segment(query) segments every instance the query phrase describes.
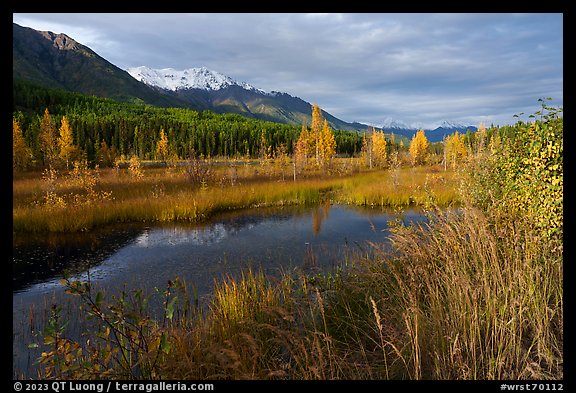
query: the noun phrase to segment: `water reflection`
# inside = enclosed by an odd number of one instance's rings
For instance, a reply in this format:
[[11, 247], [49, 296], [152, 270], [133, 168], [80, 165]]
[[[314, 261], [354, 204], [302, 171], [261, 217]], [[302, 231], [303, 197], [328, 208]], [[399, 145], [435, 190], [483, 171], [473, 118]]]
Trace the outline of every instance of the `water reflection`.
[[138, 247], [155, 247], [161, 245], [167, 245], [172, 246], [188, 244], [193, 245], [207, 245], [221, 242], [228, 236], [228, 232], [226, 228], [221, 222], [209, 228], [195, 229], [188, 229], [176, 227], [172, 228], [150, 230], [146, 230], [136, 238], [134, 245]]
[[[170, 279], [177, 275], [190, 274], [195, 277], [214, 274], [224, 270], [237, 270], [249, 266], [271, 269], [290, 264], [310, 266], [315, 265], [332, 266], [342, 259], [344, 249], [355, 244], [361, 247], [367, 241], [382, 241], [390, 219], [397, 218], [396, 214], [371, 210], [360, 210], [325, 204], [314, 208], [275, 208], [222, 214], [211, 223], [200, 225], [171, 224], [152, 227], [140, 225], [112, 226], [88, 233], [58, 234], [14, 235], [13, 246], [13, 293], [30, 290], [51, 288], [62, 276], [65, 271], [84, 279], [88, 270], [92, 278], [119, 282], [127, 277], [140, 277], [147, 285], [152, 278]], [[422, 214], [409, 211], [401, 216], [406, 222], [423, 220]]]
[[312, 210], [312, 229], [315, 236], [319, 234], [321, 230], [322, 222], [328, 218], [330, 209], [332, 204], [326, 202], [322, 205], [317, 207]]
[[49, 281], [57, 277], [62, 277], [65, 270], [73, 274], [82, 272], [93, 267], [122, 247], [130, 243], [134, 237], [141, 231], [141, 226], [127, 225], [113, 226], [93, 232], [83, 233], [69, 233], [13, 234], [13, 292], [19, 292], [35, 284]]

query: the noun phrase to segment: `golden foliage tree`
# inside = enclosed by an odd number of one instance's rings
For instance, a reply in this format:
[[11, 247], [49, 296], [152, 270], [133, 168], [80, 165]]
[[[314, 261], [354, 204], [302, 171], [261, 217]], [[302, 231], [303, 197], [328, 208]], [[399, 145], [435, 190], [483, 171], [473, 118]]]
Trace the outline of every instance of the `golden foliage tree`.
[[381, 167], [385, 166], [387, 157], [387, 142], [383, 131], [381, 130], [377, 131], [375, 128], [371, 127], [369, 131], [364, 134], [362, 149], [362, 154], [365, 159], [368, 166], [371, 170], [375, 166]]
[[387, 143], [385, 137], [384, 132], [380, 130], [381, 131], [374, 131], [372, 135], [372, 151], [373, 151], [372, 155], [375, 166], [384, 167], [387, 159]]
[[79, 158], [80, 150], [78, 146], [74, 145], [73, 140], [73, 133], [67, 117], [63, 116], [61, 120], [61, 125], [59, 131], [60, 135], [58, 139], [59, 154], [59, 158], [66, 164], [66, 168], [69, 168], [70, 161], [73, 161]]
[[130, 159], [129, 162], [128, 170], [131, 176], [136, 179], [142, 179], [144, 176], [141, 165], [141, 162], [137, 155], [133, 154]]
[[32, 152], [30, 148], [26, 145], [21, 127], [17, 119], [13, 117], [13, 172], [20, 171], [26, 169], [29, 165], [31, 161], [32, 157]]
[[299, 136], [295, 144], [294, 153], [296, 160], [304, 166], [306, 165], [309, 152], [309, 139], [310, 139], [308, 130], [306, 126], [302, 124], [302, 128]]
[[446, 137], [444, 143], [444, 147], [445, 165], [451, 165], [453, 169], [456, 169], [457, 164], [461, 162], [467, 155], [467, 151], [466, 146], [464, 142], [464, 135], [456, 131], [455, 133]]
[[40, 123], [40, 131], [39, 135], [40, 143], [40, 149], [43, 155], [44, 164], [47, 166], [53, 166], [56, 164], [58, 157], [58, 140], [55, 128], [50, 114], [47, 108], [46, 108], [42, 119]]
[[373, 156], [372, 141], [372, 137], [374, 130], [375, 129], [371, 128], [372, 132], [368, 133], [368, 132], [364, 133], [362, 143], [362, 155], [364, 158], [369, 168], [372, 169], [373, 165]]
[[319, 141], [320, 141], [323, 124], [323, 118], [320, 107], [316, 104], [313, 104], [312, 111], [312, 115], [311, 134], [315, 148], [315, 156], [317, 164], [320, 160], [320, 145]]
[[309, 157], [315, 157], [315, 163], [320, 167], [324, 168], [331, 163], [332, 158], [336, 155], [336, 143], [334, 133], [327, 120], [323, 119], [320, 108], [314, 103], [312, 113], [312, 127], [309, 131], [304, 124], [294, 149], [294, 157], [297, 162], [299, 167], [302, 168], [306, 166]]
[[285, 169], [289, 166], [290, 162], [290, 158], [288, 154], [288, 150], [286, 144], [281, 143], [276, 149], [274, 156], [274, 165], [279, 172], [280, 170], [282, 177], [282, 181], [286, 180], [285, 179]]
[[362, 140], [361, 157], [363, 157], [366, 161], [366, 162], [370, 169], [372, 169], [372, 159], [371, 152], [372, 154], [371, 143], [371, 138], [367, 136], [367, 133], [364, 133]]
[[307, 127], [303, 124], [300, 134], [294, 146], [293, 153], [293, 163], [294, 179], [296, 179], [296, 174], [301, 173], [303, 169], [307, 166], [311, 150], [311, 140], [309, 132]]
[[501, 140], [500, 133], [498, 128], [496, 128], [495, 130], [494, 128], [489, 144], [490, 153], [492, 154], [496, 154], [499, 149], [501, 145]]
[[485, 126], [483, 122], [480, 122], [476, 134], [476, 151], [477, 153], [481, 153], [484, 151], [487, 144], [487, 131]]
[[160, 138], [156, 145], [156, 155], [157, 159], [161, 159], [160, 160], [165, 162], [169, 154], [169, 147], [168, 138], [166, 134], [163, 129], [161, 129], [160, 134]]
[[334, 135], [332, 129], [328, 123], [326, 119], [324, 121], [321, 133], [317, 143], [317, 149], [319, 153], [318, 165], [323, 168], [330, 164], [332, 159], [336, 153], [336, 144]]
[[426, 137], [423, 129], [420, 129], [411, 140], [409, 148], [409, 152], [412, 158], [413, 165], [420, 165], [425, 163], [428, 153], [429, 143]]

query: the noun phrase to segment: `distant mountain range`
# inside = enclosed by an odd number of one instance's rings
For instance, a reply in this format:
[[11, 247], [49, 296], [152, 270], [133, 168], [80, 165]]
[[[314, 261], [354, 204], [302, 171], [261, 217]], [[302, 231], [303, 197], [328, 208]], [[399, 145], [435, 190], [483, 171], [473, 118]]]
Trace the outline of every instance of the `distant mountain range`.
[[[124, 101], [143, 102], [162, 107], [184, 107], [196, 110], [211, 110], [218, 113], [234, 113], [254, 118], [295, 125], [311, 124], [312, 104], [283, 92], [267, 92], [204, 67], [176, 70], [171, 68], [155, 69], [144, 66], [122, 70], [101, 57], [89, 48], [79, 43], [67, 35], [34, 30], [13, 23], [13, 78], [25, 80], [49, 87], [59, 88], [85, 94], [111, 98]], [[458, 130], [463, 133], [468, 129], [475, 131], [476, 127], [444, 122], [434, 129], [425, 131], [429, 141], [440, 141], [444, 136]], [[411, 138], [419, 128], [399, 121], [388, 120], [376, 127], [384, 129], [387, 134], [391, 132]], [[370, 125], [357, 122], [350, 123], [339, 119], [324, 110], [323, 115], [334, 129], [365, 131]]]
[[445, 136], [452, 134], [457, 131], [464, 134], [468, 130], [473, 132], [477, 131], [477, 127], [472, 125], [467, 125], [460, 123], [446, 120], [432, 127], [425, 127], [420, 124], [409, 124], [402, 121], [390, 118], [386, 118], [382, 123], [370, 125], [376, 128], [385, 130], [388, 133], [392, 133], [402, 135], [408, 138], [412, 138], [418, 130], [423, 129], [428, 140], [432, 142], [437, 142], [442, 141]]

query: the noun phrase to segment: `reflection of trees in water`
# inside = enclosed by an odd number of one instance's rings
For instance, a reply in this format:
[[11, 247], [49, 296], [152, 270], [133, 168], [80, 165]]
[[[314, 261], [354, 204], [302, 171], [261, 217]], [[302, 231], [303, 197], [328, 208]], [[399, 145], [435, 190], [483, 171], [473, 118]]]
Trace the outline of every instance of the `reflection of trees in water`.
[[57, 233], [29, 234], [14, 234], [13, 243], [13, 291], [24, 290], [33, 284], [61, 277], [65, 270], [75, 273], [80, 273], [91, 267], [97, 266], [119, 249], [132, 241], [142, 231], [142, 227], [124, 225], [120, 227], [113, 227], [86, 233]]
[[312, 210], [312, 230], [315, 237], [321, 231], [322, 223], [325, 220], [329, 217], [329, 213], [331, 206], [329, 202], [326, 202], [321, 205], [317, 207]]

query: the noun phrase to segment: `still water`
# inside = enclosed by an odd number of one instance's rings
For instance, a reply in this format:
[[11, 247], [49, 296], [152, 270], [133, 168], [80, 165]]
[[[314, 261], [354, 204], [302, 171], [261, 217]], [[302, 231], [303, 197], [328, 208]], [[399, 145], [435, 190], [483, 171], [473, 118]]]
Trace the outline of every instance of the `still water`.
[[[155, 288], [165, 288], [169, 280], [179, 277], [194, 287], [200, 300], [205, 302], [209, 297], [215, 282], [228, 275], [237, 277], [244, 269], [263, 270], [272, 275], [281, 271], [301, 270], [309, 272], [325, 271], [340, 265], [352, 254], [371, 252], [368, 242], [385, 242], [390, 220], [400, 220], [407, 224], [426, 220], [420, 212], [410, 210], [399, 213], [387, 211], [325, 205], [313, 208], [294, 207], [250, 210], [218, 216], [205, 225], [170, 224], [153, 226], [133, 225], [112, 226], [87, 233], [71, 234], [13, 235], [13, 364], [15, 377], [35, 377], [33, 362], [42, 352], [42, 329], [52, 304], [63, 305], [63, 314], [77, 315], [78, 299], [66, 294], [60, 282], [64, 271], [69, 271], [73, 278], [90, 281], [93, 288], [105, 290], [107, 296], [137, 288], [150, 292]], [[82, 332], [82, 317], [73, 318], [68, 330]], [[38, 344], [39, 348], [29, 348], [29, 344]]]

